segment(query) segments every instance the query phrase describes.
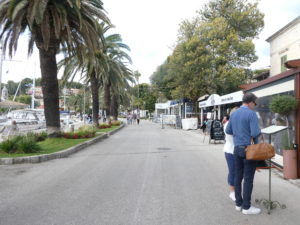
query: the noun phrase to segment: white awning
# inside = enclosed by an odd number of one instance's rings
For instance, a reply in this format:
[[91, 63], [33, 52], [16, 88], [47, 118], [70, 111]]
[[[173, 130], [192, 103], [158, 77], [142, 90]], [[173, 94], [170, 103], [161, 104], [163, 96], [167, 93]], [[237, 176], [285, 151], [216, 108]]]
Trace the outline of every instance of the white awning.
[[212, 94], [206, 101], [199, 102], [199, 108], [209, 107], [212, 106], [216, 106], [220, 105], [229, 104], [237, 102], [241, 102], [243, 97], [243, 91], [238, 91], [226, 95], [220, 96], [216, 94]]
[[233, 93], [232, 93], [225, 95], [224, 95], [220, 97], [221, 101], [221, 104], [219, 105], [228, 104], [229, 104], [237, 102], [241, 102], [244, 94], [243, 95], [243, 91], [238, 91]]
[[165, 103], [156, 103], [155, 105], [155, 109], [168, 109], [170, 106], [171, 101], [169, 101]]
[[202, 101], [208, 97], [210, 95], [205, 94], [207, 95], [204, 95], [200, 97], [199, 97], [197, 101]]
[[216, 94], [212, 94], [206, 101], [199, 102], [199, 108], [209, 107], [212, 106], [216, 105], [220, 105], [220, 96]]

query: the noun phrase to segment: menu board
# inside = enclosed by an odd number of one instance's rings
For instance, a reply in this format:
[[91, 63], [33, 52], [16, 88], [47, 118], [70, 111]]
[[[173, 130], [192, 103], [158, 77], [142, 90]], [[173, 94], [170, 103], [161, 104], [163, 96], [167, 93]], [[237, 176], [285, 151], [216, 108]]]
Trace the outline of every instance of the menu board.
[[218, 140], [224, 140], [225, 138], [224, 132], [223, 130], [223, 126], [221, 122], [217, 120], [213, 120], [211, 126], [211, 139]]

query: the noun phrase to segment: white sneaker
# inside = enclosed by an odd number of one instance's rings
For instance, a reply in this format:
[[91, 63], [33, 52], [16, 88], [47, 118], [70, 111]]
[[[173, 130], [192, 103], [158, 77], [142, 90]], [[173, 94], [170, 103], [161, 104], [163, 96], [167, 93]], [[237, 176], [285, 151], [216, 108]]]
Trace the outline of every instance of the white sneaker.
[[244, 208], [242, 211], [243, 214], [248, 214], [246, 215], [253, 214], [258, 214], [262, 211], [261, 210], [260, 208], [257, 208], [253, 206], [250, 207], [250, 208], [246, 210]]
[[240, 206], [235, 206], [235, 210], [237, 211], [241, 211], [242, 209], [242, 207]]
[[231, 200], [235, 202], [236, 200], [235, 196], [235, 192], [230, 192], [229, 196]]

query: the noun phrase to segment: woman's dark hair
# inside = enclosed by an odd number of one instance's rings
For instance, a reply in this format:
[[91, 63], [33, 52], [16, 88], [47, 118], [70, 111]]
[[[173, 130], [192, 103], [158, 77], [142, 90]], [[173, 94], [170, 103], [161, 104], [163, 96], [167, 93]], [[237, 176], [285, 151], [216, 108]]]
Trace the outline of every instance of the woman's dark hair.
[[228, 121], [230, 118], [230, 116], [228, 115], [224, 115], [224, 118], [225, 116]]

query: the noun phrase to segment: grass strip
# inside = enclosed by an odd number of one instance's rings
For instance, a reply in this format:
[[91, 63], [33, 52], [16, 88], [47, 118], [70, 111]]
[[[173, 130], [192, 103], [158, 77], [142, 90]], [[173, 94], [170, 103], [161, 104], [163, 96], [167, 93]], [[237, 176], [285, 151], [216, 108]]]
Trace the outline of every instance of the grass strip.
[[113, 126], [110, 128], [97, 129], [97, 132], [101, 132], [106, 133], [114, 130], [119, 127], [121, 126]]
[[[0, 158], [8, 158], [6, 157], [12, 158], [30, 156], [48, 154], [53, 153], [64, 150], [91, 139], [93, 138], [72, 139], [60, 138], [47, 138], [46, 140], [37, 143], [41, 148], [40, 152], [34, 153], [30, 153], [26, 154], [24, 153], [20, 153], [8, 154], [1, 150], [0, 151]], [[97, 133], [96, 136], [100, 136], [104, 133], [110, 132], [110, 131], [114, 130], [120, 126], [112, 126], [111, 128], [99, 129], [96, 130], [101, 134]]]

